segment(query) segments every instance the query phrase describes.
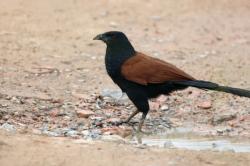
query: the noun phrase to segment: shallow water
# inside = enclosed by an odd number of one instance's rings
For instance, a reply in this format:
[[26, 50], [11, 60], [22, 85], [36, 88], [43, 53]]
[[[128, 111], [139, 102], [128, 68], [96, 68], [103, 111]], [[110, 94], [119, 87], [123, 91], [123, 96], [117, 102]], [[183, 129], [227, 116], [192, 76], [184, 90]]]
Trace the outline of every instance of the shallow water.
[[196, 150], [198, 151], [203, 150], [222, 151], [244, 152], [250, 152], [250, 143], [235, 143], [228, 140], [216, 140], [196, 139], [164, 139], [146, 138], [142, 138], [140, 141], [136, 140], [132, 141], [132, 143], [138, 143], [144, 145], [151, 146], [155, 146], [163, 148], [178, 148], [192, 150]]
[[204, 150], [219, 151], [223, 151], [244, 152], [250, 152], [250, 140], [242, 139], [238, 138], [216, 137], [208, 137], [195, 134], [190, 131], [183, 128], [166, 133], [159, 135], [134, 135], [130, 142], [134, 144], [149, 146], [153, 146], [162, 148], [175, 149], [183, 149], [200, 151]]

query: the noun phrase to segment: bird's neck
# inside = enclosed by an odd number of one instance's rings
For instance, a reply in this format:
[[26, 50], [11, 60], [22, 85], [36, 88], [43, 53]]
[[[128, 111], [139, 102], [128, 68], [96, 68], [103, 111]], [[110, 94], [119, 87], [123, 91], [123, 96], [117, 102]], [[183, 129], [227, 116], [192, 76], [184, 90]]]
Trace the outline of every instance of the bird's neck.
[[135, 55], [136, 52], [130, 42], [126, 41], [128, 42], [124, 42], [108, 44], [107, 45], [105, 60], [106, 69], [108, 73], [111, 77], [113, 79], [120, 76], [121, 68], [122, 65], [126, 60]]

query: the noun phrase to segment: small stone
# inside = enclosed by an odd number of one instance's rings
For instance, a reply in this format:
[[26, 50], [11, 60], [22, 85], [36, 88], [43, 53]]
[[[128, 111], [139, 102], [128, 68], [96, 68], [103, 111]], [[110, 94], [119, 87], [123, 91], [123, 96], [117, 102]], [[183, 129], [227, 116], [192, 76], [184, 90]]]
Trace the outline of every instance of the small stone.
[[212, 107], [212, 102], [210, 101], [204, 101], [200, 103], [199, 102], [198, 107], [204, 109], [208, 109]]
[[68, 136], [73, 137], [77, 137], [78, 136], [78, 132], [74, 130], [70, 130], [68, 131], [67, 131], [65, 135]]
[[239, 120], [240, 121], [250, 121], [250, 115], [244, 115], [240, 117]]
[[111, 119], [107, 119], [106, 122], [109, 123], [113, 124], [117, 124], [121, 122], [121, 119], [119, 118], [109, 118]]
[[200, 54], [199, 56], [200, 58], [204, 58], [208, 56], [208, 54]]
[[150, 110], [159, 110], [160, 106], [160, 103], [159, 102], [155, 102], [149, 101]]
[[165, 95], [160, 95], [156, 100], [161, 103], [163, 103], [167, 101], [168, 97]]
[[117, 23], [112, 21], [112, 22], [109, 23], [110, 27], [116, 28], [118, 25]]
[[3, 115], [3, 120], [5, 120], [5, 121], [9, 119], [11, 117], [9, 115], [5, 115], [4, 117]]
[[4, 123], [4, 124], [0, 126], [0, 129], [3, 129], [10, 132], [15, 132], [16, 130], [15, 126], [12, 125], [7, 123]]
[[32, 133], [35, 134], [39, 135], [43, 133], [39, 130], [37, 129], [32, 129]]
[[71, 119], [71, 117], [69, 116], [64, 116], [63, 119], [66, 120], [66, 121]]
[[88, 130], [84, 130], [81, 132], [83, 136], [87, 136], [90, 135], [90, 131]]
[[100, 138], [101, 136], [101, 131], [98, 129], [94, 129], [96, 130], [91, 130], [89, 134], [88, 133], [87, 138], [85, 135], [85, 138], [96, 139]]
[[103, 127], [103, 123], [101, 122], [97, 122], [94, 124], [98, 127]]
[[94, 117], [90, 117], [90, 119], [96, 121], [100, 121], [104, 120], [104, 117], [96, 116], [92, 116]]
[[0, 104], [0, 107], [8, 107], [8, 104]]
[[56, 109], [52, 110], [49, 112], [49, 114], [51, 117], [55, 117], [59, 115], [60, 110]]
[[104, 89], [103, 91], [102, 89], [101, 96], [106, 97], [110, 97], [110, 98], [118, 100], [122, 98], [123, 96], [123, 95], [122, 91], [118, 90], [116, 90]]
[[216, 129], [216, 132], [219, 134], [223, 134], [229, 132], [233, 131], [232, 130], [231, 128], [223, 127]]
[[59, 134], [58, 133], [46, 130], [43, 130], [42, 133], [43, 134], [50, 136], [57, 137], [61, 135]]
[[224, 114], [219, 114], [213, 117], [212, 122], [214, 125], [220, 124], [221, 123], [225, 121], [229, 121], [235, 119], [236, 118], [236, 114], [234, 113], [226, 113]]
[[169, 110], [169, 106], [165, 104], [161, 106], [160, 109], [162, 111], [168, 111]]
[[77, 110], [76, 112], [78, 117], [83, 118], [87, 118], [92, 115], [94, 115], [94, 112], [93, 111], [85, 110]]

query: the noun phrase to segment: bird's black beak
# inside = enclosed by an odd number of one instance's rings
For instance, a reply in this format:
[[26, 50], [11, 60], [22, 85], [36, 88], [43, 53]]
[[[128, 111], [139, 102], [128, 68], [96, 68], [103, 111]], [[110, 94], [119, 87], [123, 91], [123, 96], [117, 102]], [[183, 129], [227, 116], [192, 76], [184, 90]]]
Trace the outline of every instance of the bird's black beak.
[[97, 36], [92, 39], [94, 40], [103, 40], [103, 34], [101, 34], [97, 35]]

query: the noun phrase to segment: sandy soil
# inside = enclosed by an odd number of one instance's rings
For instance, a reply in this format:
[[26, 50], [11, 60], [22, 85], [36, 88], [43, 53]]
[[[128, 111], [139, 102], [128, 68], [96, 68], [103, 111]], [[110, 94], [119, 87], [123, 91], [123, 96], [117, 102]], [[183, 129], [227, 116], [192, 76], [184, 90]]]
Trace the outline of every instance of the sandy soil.
[[[140, 1], [136, 0], [118, 1], [114, 0], [102, 1], [68, 0], [63, 2], [59, 0], [11, 0], [7, 1], [0, 1], [0, 95], [6, 94], [12, 96], [24, 96], [32, 98], [49, 99], [51, 98], [74, 102], [73, 93], [89, 95], [94, 93], [98, 93], [104, 88], [116, 88], [106, 74], [103, 62], [105, 45], [91, 40], [97, 34], [109, 30], [120, 30], [126, 33], [131, 40], [137, 50], [168, 61], [187, 71], [196, 78], [208, 80], [227, 85], [250, 89], [250, 5], [249, 0], [202, 0], [163, 1], [157, 0]], [[139, 150], [128, 145], [107, 143], [99, 143], [91, 145], [79, 145], [63, 139], [21, 135], [11, 135], [0, 132], [0, 161], [1, 165], [128, 165], [173, 165], [186, 165], [187, 163], [195, 165], [246, 165], [249, 161], [249, 154], [220, 153], [212, 152], [203, 153], [177, 150], [149, 149]], [[230, 105], [229, 100], [236, 100], [231, 95], [223, 94], [212, 95], [216, 103], [214, 109], [218, 108], [222, 102]], [[249, 100], [236, 98], [239, 104], [245, 108], [245, 112], [249, 116]], [[12, 110], [29, 112], [29, 105], [19, 106], [14, 104], [9, 106]], [[5, 109], [5, 101], [1, 99], [1, 110]], [[250, 124], [246, 123], [248, 130]]]
[[213, 152], [205, 151], [202, 153], [196, 151], [174, 150], [170, 150], [154, 148], [139, 149], [131, 146], [118, 143], [89, 142], [87, 141], [71, 140], [63, 138], [53, 138], [37, 136], [23, 135], [12, 135], [1, 132], [0, 137], [0, 161], [1, 165], [10, 166], [32, 166], [34, 165], [39, 166], [72, 165], [76, 166], [80, 165], [97, 166], [95, 165], [102, 166], [106, 165], [115, 166], [121, 166], [134, 165], [138, 166], [153, 165], [161, 166], [170, 165], [225, 165], [241, 165], [243, 166], [250, 162], [250, 155], [247, 153], [220, 152]]

